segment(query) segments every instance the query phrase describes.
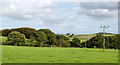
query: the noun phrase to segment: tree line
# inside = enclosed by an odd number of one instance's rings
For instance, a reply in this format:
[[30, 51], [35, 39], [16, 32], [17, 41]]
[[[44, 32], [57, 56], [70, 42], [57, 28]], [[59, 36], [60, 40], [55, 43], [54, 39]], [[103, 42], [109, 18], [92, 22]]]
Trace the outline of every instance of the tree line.
[[[85, 42], [81, 43], [82, 48], [83, 47], [92, 48], [96, 47], [97, 48], [102, 48], [103, 46], [103, 35], [101, 34], [97, 34], [97, 35], [93, 37]], [[105, 47], [109, 49], [119, 49], [120, 48], [119, 43], [120, 45], [120, 34], [116, 34], [113, 36], [105, 36], [105, 41], [106, 39], [105, 43]]]
[[[2, 36], [7, 36], [7, 39], [5, 43], [1, 43], [4, 45], [22, 46], [26, 46], [41, 47], [79, 47], [84, 48], [82, 47], [93, 48], [102, 48], [103, 36], [102, 34], [98, 34], [90, 39], [84, 42], [80, 42], [82, 41], [78, 38], [73, 38], [72, 40], [68, 39], [70, 38], [63, 35], [56, 34], [50, 30], [48, 29], [42, 29], [36, 30], [32, 28], [24, 27], [25, 28], [21, 28], [7, 29], [1, 30], [2, 32]], [[106, 45], [105, 43], [106, 48], [113, 49], [118, 49], [119, 47], [120, 39], [120, 35], [118, 34], [113, 35], [115, 36], [107, 36], [105, 37], [106, 41]]]
[[8, 29], [0, 30], [1, 31], [3, 32], [1, 33], [3, 37], [4, 36], [8, 36], [9, 33], [13, 31], [16, 31], [21, 33], [24, 34], [27, 39], [30, 39], [32, 37], [32, 33], [36, 31], [34, 28], [24, 27], [22, 28], [18, 28]]
[[[56, 34], [50, 30], [48, 29], [42, 29], [36, 30], [32, 28], [28, 28], [24, 27], [26, 28], [22, 28], [8, 29], [2, 30], [2, 36], [7, 36], [7, 39], [5, 43], [1, 43], [4, 45], [8, 45], [21, 46], [27, 46], [42, 47], [72, 47], [70, 46], [75, 47], [79, 47], [80, 43], [80, 40], [78, 38], [74, 38], [71, 42], [69, 38], [63, 35]], [[75, 42], [74, 44], [72, 43]]]

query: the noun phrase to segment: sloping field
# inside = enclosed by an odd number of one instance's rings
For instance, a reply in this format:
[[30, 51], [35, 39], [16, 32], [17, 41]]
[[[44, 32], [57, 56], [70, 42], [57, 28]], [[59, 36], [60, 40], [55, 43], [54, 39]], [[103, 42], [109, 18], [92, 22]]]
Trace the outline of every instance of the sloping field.
[[[76, 34], [72, 37], [69, 37], [71, 41], [73, 38], [79, 38], [81, 41], [82, 42], [86, 41], [95, 36], [97, 35], [95, 34]], [[114, 36], [114, 34], [107, 34], [104, 36]]]

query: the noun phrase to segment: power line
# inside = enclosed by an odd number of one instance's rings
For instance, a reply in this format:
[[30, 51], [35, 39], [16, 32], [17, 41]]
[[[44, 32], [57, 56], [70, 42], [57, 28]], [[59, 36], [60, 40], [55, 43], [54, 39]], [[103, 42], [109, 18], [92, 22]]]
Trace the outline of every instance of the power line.
[[110, 27], [111, 26], [107, 26], [103, 25], [105, 26], [100, 26], [100, 28], [103, 28], [103, 52], [105, 52], [105, 29]]

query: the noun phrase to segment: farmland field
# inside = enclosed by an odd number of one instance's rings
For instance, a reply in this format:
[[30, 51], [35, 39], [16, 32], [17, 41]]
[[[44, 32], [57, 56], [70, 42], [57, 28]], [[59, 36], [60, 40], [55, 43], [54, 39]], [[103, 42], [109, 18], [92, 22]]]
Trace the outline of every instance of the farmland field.
[[97, 49], [81, 48], [59, 48], [55, 47], [55, 48], [44, 47], [38, 48], [40, 47], [28, 47], [12, 46], [2, 46], [2, 62], [5, 63], [117, 63], [118, 61], [118, 50], [114, 50], [106, 49], [106, 52], [102, 52], [102, 49]]

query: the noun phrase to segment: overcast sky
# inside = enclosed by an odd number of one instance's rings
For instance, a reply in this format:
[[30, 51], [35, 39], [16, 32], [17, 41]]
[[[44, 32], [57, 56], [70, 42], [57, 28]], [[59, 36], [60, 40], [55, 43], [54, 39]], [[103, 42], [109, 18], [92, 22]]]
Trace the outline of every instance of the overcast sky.
[[0, 15], [0, 19], [2, 23], [2, 24], [0, 23], [2, 26], [0, 29], [8, 29], [20, 27], [31, 27], [37, 29], [49, 29], [58, 34], [64, 34], [70, 32], [70, 33], [81, 34], [90, 34], [98, 32], [100, 32], [103, 30], [99, 27], [102, 25], [108, 25], [111, 27], [106, 30], [108, 32], [117, 33], [118, 31], [118, 3], [108, 2], [105, 3], [101, 2], [81, 2], [80, 3], [78, 2], [74, 3], [70, 2], [53, 2], [50, 0], [46, 2], [43, 0], [41, 0], [37, 2], [9, 2], [1, 3], [0, 6], [0, 11], [2, 11], [2, 18]]

